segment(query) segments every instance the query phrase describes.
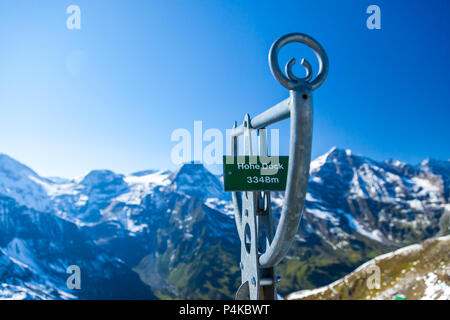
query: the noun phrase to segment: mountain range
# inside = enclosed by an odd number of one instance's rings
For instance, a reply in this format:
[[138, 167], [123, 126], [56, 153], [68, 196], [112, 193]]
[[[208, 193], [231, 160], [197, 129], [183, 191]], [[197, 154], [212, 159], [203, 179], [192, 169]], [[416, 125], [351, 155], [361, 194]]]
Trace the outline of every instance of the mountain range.
[[[106, 170], [95, 170], [75, 179], [43, 178], [28, 167], [6, 155], [0, 153], [0, 298], [29, 299], [231, 299], [240, 283], [240, 246], [234, 220], [230, 194], [224, 192], [221, 177], [213, 174], [200, 164], [183, 164], [177, 171], [149, 170], [125, 175]], [[285, 295], [294, 291], [317, 288], [337, 280], [352, 271], [359, 265], [377, 256], [432, 237], [448, 235], [450, 225], [450, 161], [428, 159], [415, 166], [393, 160], [377, 161], [334, 147], [329, 152], [312, 161], [305, 209], [298, 233], [288, 255], [277, 268], [280, 277], [279, 294]], [[79, 265], [81, 272], [81, 290], [71, 290], [66, 287], [67, 269], [71, 265]], [[272, 209], [275, 221], [279, 216], [284, 193], [272, 193]]]

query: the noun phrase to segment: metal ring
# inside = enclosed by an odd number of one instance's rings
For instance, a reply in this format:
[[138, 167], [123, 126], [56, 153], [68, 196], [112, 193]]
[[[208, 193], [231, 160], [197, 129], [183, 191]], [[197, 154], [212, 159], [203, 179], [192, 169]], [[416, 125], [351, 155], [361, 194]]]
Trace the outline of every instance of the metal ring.
[[[309, 83], [309, 84], [313, 90], [317, 89], [325, 81], [329, 68], [329, 63], [327, 55], [322, 46], [314, 38], [302, 33], [292, 33], [284, 36], [275, 41], [272, 46], [269, 53], [269, 64], [271, 71], [274, 76], [282, 85], [290, 90], [292, 90], [305, 83]], [[315, 79], [311, 82], [312, 74], [312, 69], [310, 63], [306, 60], [302, 58], [301, 64], [306, 68], [306, 77], [300, 78], [295, 77], [292, 72], [292, 67], [295, 63], [295, 59], [291, 59], [286, 65], [286, 70], [287, 76], [281, 71], [278, 60], [279, 50], [287, 44], [293, 42], [297, 42], [305, 44], [313, 50], [317, 57], [319, 64], [319, 70]]]

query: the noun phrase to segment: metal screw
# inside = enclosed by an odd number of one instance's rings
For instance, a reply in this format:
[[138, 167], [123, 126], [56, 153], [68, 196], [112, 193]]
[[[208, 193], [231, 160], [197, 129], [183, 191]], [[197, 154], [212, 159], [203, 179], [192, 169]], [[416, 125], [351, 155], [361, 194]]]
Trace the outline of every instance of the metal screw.
[[253, 286], [256, 286], [256, 281], [255, 276], [254, 278], [253, 276], [251, 281]]

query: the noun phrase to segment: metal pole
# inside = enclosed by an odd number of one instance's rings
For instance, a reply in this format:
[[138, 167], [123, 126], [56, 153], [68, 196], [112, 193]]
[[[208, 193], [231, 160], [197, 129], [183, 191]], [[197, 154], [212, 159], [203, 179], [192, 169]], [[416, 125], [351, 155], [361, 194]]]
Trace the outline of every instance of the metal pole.
[[[246, 139], [251, 140], [250, 130], [258, 130], [259, 140], [259, 156], [267, 156], [265, 128], [270, 125], [290, 117], [291, 121], [289, 164], [285, 194], [285, 199], [276, 232], [272, 235], [270, 204], [270, 192], [265, 191], [240, 193], [233, 192], [236, 223], [241, 242], [241, 261], [242, 283], [236, 295], [236, 299], [276, 299], [275, 272], [275, 267], [287, 253], [298, 229], [304, 205], [309, 175], [309, 169], [311, 157], [313, 104], [312, 91], [316, 89], [324, 82], [328, 72], [329, 66], [327, 55], [322, 47], [316, 40], [302, 33], [294, 33], [283, 36], [273, 43], [269, 55], [269, 64], [274, 77], [284, 86], [290, 90], [290, 97], [267, 110], [252, 119], [247, 114], [242, 125], [238, 127], [234, 125], [231, 133], [232, 145], [232, 155], [237, 156], [237, 137], [243, 134]], [[295, 63], [295, 59], [291, 59], [285, 66], [286, 76], [280, 69], [278, 61], [279, 50], [285, 45], [292, 42], [301, 42], [312, 48], [318, 58], [319, 64], [319, 70], [317, 76], [312, 81], [313, 74], [311, 64], [302, 58], [301, 63], [306, 68], [306, 77], [298, 78], [292, 73], [292, 67]], [[262, 225], [270, 231], [261, 239], [267, 243], [266, 252], [260, 252], [259, 239]], [[246, 154], [251, 155], [251, 141], [248, 141]]]

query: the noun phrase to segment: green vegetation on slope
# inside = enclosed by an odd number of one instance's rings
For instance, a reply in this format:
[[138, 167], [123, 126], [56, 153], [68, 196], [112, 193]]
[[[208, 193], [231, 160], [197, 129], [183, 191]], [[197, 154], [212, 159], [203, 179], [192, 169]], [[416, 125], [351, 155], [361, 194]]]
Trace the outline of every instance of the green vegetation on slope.
[[[450, 299], [450, 259], [449, 254], [450, 236], [426, 240], [421, 244], [412, 245], [378, 257], [366, 263], [345, 277], [327, 286], [312, 290], [299, 291], [288, 296], [287, 299], [305, 299], [309, 300], [320, 299], [394, 299], [399, 296], [409, 299]], [[376, 266], [380, 272], [379, 287], [375, 286]]]

